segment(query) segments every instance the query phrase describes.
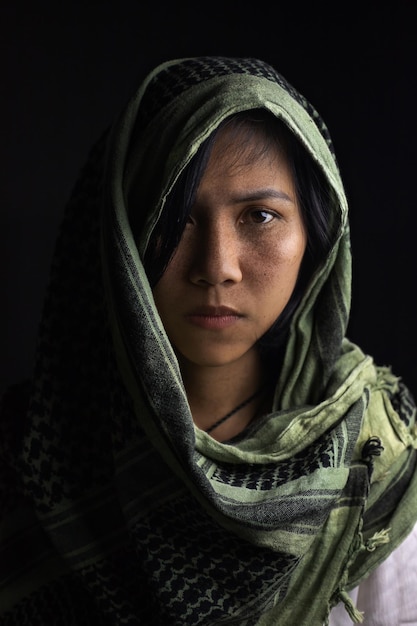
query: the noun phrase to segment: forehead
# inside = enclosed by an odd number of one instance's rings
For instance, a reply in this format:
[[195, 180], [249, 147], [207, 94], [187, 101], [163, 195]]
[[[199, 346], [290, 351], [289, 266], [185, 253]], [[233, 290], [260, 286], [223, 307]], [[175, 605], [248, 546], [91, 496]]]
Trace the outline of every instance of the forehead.
[[217, 130], [205, 170], [205, 176], [212, 175], [221, 176], [237, 174], [240, 170], [270, 170], [285, 169], [288, 174], [290, 173], [289, 161], [285, 144], [283, 139], [278, 132], [272, 134], [261, 124], [256, 125], [241, 123], [237, 124], [231, 123]]
[[245, 202], [253, 202], [268, 198], [276, 202], [281, 201], [297, 202], [296, 188], [293, 175], [283, 150], [277, 144], [263, 141], [262, 136], [256, 135], [247, 142], [247, 137], [237, 136], [226, 129], [220, 133], [212, 149], [207, 165], [197, 188], [195, 200], [198, 205], [209, 205], [213, 203], [220, 205], [227, 203], [237, 204]]

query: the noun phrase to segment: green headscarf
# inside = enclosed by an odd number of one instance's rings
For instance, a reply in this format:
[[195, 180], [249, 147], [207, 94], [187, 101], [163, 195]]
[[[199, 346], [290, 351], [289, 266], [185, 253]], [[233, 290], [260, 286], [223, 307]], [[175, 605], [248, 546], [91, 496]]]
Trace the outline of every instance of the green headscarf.
[[[416, 523], [416, 408], [409, 392], [389, 368], [379, 367], [346, 337], [351, 295], [351, 263], [347, 203], [328, 131], [314, 108], [273, 68], [259, 60], [203, 57], [168, 61], [149, 74], [115, 124], [94, 149], [71, 199], [57, 249], [40, 336], [38, 357], [23, 434], [15, 439], [15, 452], [3, 451], [8, 483], [16, 479], [6, 508], [14, 522], [5, 521], [5, 546], [26, 553], [33, 541], [37, 546], [32, 564], [16, 559], [16, 570], [0, 558], [0, 598], [7, 598], [8, 610], [0, 624], [18, 624], [17, 616], [41, 610], [46, 593], [53, 597], [65, 624], [213, 625], [218, 624], [323, 626], [333, 605], [342, 599], [354, 620], [361, 620], [346, 595], [399, 545]], [[257, 421], [234, 441], [222, 444], [194, 426], [176, 357], [156, 310], [142, 261], [153, 228], [177, 179], [205, 139], [232, 113], [265, 108], [289, 127], [321, 169], [329, 186], [334, 237], [328, 258], [312, 278], [291, 323], [282, 365], [278, 366], [273, 411]], [[132, 215], [139, 226], [134, 238], [131, 226]]]

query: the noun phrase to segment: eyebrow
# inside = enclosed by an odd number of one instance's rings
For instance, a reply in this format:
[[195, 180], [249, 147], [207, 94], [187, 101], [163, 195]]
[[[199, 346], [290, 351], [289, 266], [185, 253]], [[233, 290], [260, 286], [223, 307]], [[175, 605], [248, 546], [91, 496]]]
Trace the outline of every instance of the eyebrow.
[[257, 201], [262, 199], [273, 198], [284, 200], [289, 202], [293, 202], [293, 199], [284, 192], [280, 190], [273, 188], [261, 188], [263, 189], [250, 190], [234, 196], [233, 201], [237, 203], [247, 201]]

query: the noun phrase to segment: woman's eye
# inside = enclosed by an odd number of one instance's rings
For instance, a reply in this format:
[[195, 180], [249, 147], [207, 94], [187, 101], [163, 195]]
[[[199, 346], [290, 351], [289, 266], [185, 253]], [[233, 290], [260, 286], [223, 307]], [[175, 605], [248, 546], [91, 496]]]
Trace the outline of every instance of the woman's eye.
[[268, 223], [273, 220], [276, 216], [272, 213], [268, 211], [259, 209], [260, 210], [255, 210], [251, 211], [250, 216], [252, 221], [256, 223], [261, 223], [263, 224]]

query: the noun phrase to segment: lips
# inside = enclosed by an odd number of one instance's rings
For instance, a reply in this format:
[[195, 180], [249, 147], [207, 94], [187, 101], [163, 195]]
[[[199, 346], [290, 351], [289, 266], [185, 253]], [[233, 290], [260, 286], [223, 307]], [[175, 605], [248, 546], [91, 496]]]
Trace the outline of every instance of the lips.
[[191, 313], [191, 315], [196, 315], [217, 317], [228, 316], [235, 316], [240, 317], [242, 316], [239, 312], [234, 309], [230, 307], [224, 306], [214, 306], [207, 305], [203, 306], [200, 306], [194, 309]]
[[219, 330], [225, 328], [227, 328], [237, 323], [244, 316], [233, 308], [223, 306], [199, 306], [190, 313], [185, 316], [188, 321], [194, 325], [207, 329]]

